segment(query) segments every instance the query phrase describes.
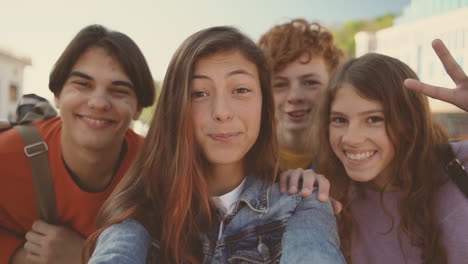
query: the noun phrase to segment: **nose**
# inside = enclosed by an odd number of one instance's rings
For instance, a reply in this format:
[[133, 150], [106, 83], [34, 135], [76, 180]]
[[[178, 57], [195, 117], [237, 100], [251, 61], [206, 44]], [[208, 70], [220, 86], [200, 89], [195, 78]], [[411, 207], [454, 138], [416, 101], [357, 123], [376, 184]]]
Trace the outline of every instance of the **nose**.
[[291, 85], [291, 86], [288, 93], [287, 98], [288, 103], [293, 104], [299, 104], [303, 102], [305, 97], [304, 92], [299, 82], [293, 82]]
[[214, 97], [213, 103], [212, 106], [212, 112], [213, 118], [217, 121], [223, 122], [229, 120], [233, 118], [233, 112], [232, 108], [230, 104], [228, 95], [227, 95], [223, 93], [217, 93]]
[[94, 92], [90, 94], [90, 98], [88, 100], [88, 106], [92, 109], [100, 111], [106, 111], [110, 109], [111, 108], [111, 104], [109, 96], [107, 93], [105, 89], [102, 89], [96, 88]]
[[344, 133], [342, 137], [342, 142], [347, 145], [352, 147], [356, 147], [363, 143], [364, 143], [366, 137], [365, 136], [365, 130], [364, 132], [358, 124], [355, 124], [351, 123], [344, 132]]

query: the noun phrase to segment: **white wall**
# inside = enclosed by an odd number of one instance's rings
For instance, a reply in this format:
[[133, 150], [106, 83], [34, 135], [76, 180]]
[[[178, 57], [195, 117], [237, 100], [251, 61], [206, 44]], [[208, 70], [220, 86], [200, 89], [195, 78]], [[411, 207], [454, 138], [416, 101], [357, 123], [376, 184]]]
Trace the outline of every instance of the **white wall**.
[[[401, 24], [375, 32], [375, 52], [391, 56], [399, 59], [408, 64], [418, 75], [421, 80], [429, 83], [446, 87], [455, 87], [450, 77], [446, 74], [442, 65], [432, 49], [431, 45], [431, 41], [436, 38], [442, 39], [449, 49], [454, 57], [466, 72], [468, 72], [468, 7], [464, 7], [455, 10], [407, 23]], [[452, 105], [435, 100], [431, 100], [431, 107], [434, 112], [446, 113], [453, 112], [460, 112], [461, 110]], [[356, 49], [360, 55], [371, 50], [365, 48], [370, 44], [365, 42], [369, 38], [356, 36]]]
[[10, 85], [17, 85], [17, 100], [20, 98], [23, 93], [23, 83], [24, 67], [31, 64], [28, 59], [23, 59], [14, 57], [1, 51], [0, 52], [0, 119], [8, 119], [9, 114], [14, 114], [16, 107], [17, 101], [11, 101], [10, 98]]

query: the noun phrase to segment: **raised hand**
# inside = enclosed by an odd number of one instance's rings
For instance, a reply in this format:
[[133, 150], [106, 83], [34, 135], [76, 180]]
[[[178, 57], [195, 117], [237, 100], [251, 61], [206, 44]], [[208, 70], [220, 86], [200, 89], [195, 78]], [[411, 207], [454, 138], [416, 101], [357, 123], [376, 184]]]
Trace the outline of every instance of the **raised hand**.
[[433, 98], [438, 99], [453, 104], [466, 111], [468, 111], [468, 77], [461, 67], [452, 56], [449, 51], [441, 40], [435, 39], [432, 43], [433, 48], [443, 65], [446, 71], [454, 82], [456, 86], [454, 89], [435, 86], [412, 79], [405, 80], [404, 85], [408, 88], [422, 93]]

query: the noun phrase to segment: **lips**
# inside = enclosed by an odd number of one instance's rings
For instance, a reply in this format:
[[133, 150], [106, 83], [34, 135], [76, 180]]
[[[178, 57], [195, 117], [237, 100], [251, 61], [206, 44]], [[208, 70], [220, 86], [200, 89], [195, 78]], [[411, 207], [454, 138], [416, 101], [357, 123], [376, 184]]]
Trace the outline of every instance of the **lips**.
[[228, 133], [214, 133], [208, 134], [209, 137], [216, 141], [224, 143], [227, 143], [233, 140], [241, 134], [241, 132], [232, 132]]
[[92, 128], [105, 128], [115, 123], [115, 121], [107, 118], [98, 117], [86, 115], [81, 115], [77, 114], [76, 116], [88, 126]]
[[286, 114], [287, 114], [289, 119], [295, 121], [300, 121], [304, 119], [306, 115], [310, 113], [310, 109], [304, 109], [306, 110], [301, 110], [287, 111]]

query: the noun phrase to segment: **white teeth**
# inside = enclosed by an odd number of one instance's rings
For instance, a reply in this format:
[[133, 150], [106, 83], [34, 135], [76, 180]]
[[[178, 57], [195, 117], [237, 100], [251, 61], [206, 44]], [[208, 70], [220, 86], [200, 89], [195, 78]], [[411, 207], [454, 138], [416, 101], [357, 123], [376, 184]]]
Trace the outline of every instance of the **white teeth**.
[[365, 160], [369, 158], [375, 154], [375, 151], [371, 151], [360, 153], [352, 154], [354, 153], [349, 153], [345, 151], [345, 153], [346, 157], [352, 160]]
[[103, 125], [107, 123], [109, 122], [105, 120], [100, 120], [94, 119], [87, 117], [83, 117], [83, 119], [90, 123], [94, 124], [95, 125]]
[[289, 113], [291, 116], [298, 117], [302, 116], [306, 114], [306, 111], [294, 111], [296, 112], [291, 112]]

